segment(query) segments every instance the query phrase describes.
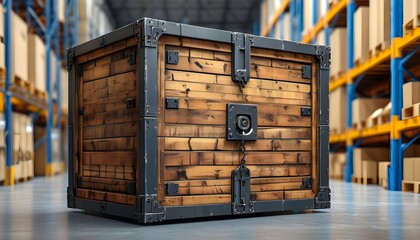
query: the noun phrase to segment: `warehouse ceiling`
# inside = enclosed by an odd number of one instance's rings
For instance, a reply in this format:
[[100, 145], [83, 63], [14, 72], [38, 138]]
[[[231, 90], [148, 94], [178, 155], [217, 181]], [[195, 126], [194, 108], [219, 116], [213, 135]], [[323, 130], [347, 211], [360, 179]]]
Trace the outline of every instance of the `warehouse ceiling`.
[[261, 0], [118, 0], [120, 1], [107, 0], [106, 2], [117, 27], [121, 27], [143, 17], [148, 17], [170, 21], [226, 30], [252, 33], [252, 26], [254, 21], [259, 21], [259, 8]]

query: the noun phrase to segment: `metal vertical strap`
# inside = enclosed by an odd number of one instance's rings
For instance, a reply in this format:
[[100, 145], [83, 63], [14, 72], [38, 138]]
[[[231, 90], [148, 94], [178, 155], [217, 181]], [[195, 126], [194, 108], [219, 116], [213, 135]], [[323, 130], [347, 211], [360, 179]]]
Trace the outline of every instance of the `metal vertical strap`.
[[[391, 56], [391, 105], [392, 103], [391, 112], [391, 121], [394, 123], [401, 119], [402, 97], [403, 72], [398, 68], [402, 59], [400, 54], [396, 54], [395, 50]], [[389, 175], [389, 190], [401, 190], [401, 184], [403, 173], [403, 152], [401, 148], [402, 144], [401, 134], [391, 134], [390, 147], [390, 155], [391, 163]], [[402, 36], [402, 1], [396, 0], [391, 0], [391, 18], [390, 22], [391, 32], [391, 40], [393, 41]]]
[[[355, 4], [355, 0], [349, 0], [347, 8], [347, 70], [351, 70], [354, 66], [353, 62], [354, 54], [354, 41], [353, 37], [354, 33], [354, 20]], [[355, 97], [355, 93], [356, 89], [351, 82], [347, 82], [347, 104], [346, 113], [347, 117], [346, 121], [347, 129], [352, 129], [352, 113], [353, 115], [352, 106], [352, 102]], [[346, 158], [345, 181], [347, 182], [351, 182], [353, 171], [353, 142], [346, 142]]]
[[15, 170], [12, 159], [13, 145], [12, 131], [13, 127], [12, 114], [12, 108], [11, 97], [9, 91], [12, 79], [12, 54], [11, 27], [12, 23], [11, 19], [12, 7], [12, 1], [10, 0], [3, 1], [5, 9], [4, 27], [5, 31], [4, 35], [5, 47], [5, 63], [6, 71], [5, 90], [4, 94], [5, 114], [5, 132], [6, 154], [6, 164], [5, 185], [14, 185], [14, 178]]

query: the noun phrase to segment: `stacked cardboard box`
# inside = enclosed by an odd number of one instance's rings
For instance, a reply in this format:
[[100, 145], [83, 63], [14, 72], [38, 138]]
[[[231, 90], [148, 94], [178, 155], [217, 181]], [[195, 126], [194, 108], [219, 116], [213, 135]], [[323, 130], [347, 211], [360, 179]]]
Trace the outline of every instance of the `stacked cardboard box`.
[[363, 62], [369, 58], [369, 7], [359, 7], [354, 14], [354, 63], [357, 65]]
[[342, 153], [340, 152], [335, 153], [331, 152], [329, 156], [329, 174], [330, 178], [335, 179], [343, 179], [344, 177], [345, 168], [346, 162], [346, 153]]
[[354, 100], [353, 99], [352, 105], [353, 111], [352, 122], [353, 126], [357, 128], [357, 129], [361, 129], [366, 127], [366, 121], [369, 116], [378, 109], [384, 107], [388, 104], [389, 100], [390, 99], [372, 98], [358, 98]]
[[388, 188], [388, 171], [390, 164], [390, 162], [389, 161], [386, 161], [382, 162], [378, 162], [378, 175], [379, 185], [386, 189]]
[[[46, 144], [42, 144], [35, 150], [35, 176], [46, 176], [47, 151]], [[57, 129], [54, 129], [52, 135], [52, 142], [53, 160], [52, 165], [53, 163], [53, 174], [57, 174], [61, 172], [61, 167], [60, 163], [61, 161], [60, 152], [60, 148], [59, 133]], [[42, 138], [46, 136], [46, 127], [36, 126], [35, 129], [35, 142]]]
[[404, 35], [405, 35], [414, 29], [420, 26], [420, 0], [404, 0], [403, 3], [403, 31]]
[[403, 85], [403, 101], [402, 118], [405, 119], [418, 116], [420, 115], [420, 82], [409, 82]]
[[29, 73], [29, 80], [35, 87], [38, 91], [46, 92], [46, 60], [45, 56], [46, 52], [45, 45], [41, 38], [36, 34], [28, 34], [28, 47], [29, 53], [28, 57]]
[[346, 131], [346, 113], [347, 105], [346, 107], [347, 99], [347, 95], [346, 88], [345, 86], [341, 86], [330, 93], [330, 129], [331, 133], [342, 133]]
[[21, 19], [18, 15], [12, 12], [11, 15], [11, 28], [12, 62], [12, 76], [20, 79], [28, 82], [28, 29], [25, 21]]
[[5, 55], [4, 36], [4, 10], [1, 4], [0, 5], [0, 44], [0, 78], [3, 78], [5, 66]]
[[372, 56], [377, 55], [379, 51], [384, 50], [390, 46], [390, 0], [370, 0], [369, 3], [369, 47], [370, 55]]
[[303, 25], [302, 36], [305, 36], [313, 27], [313, 9], [316, 7], [313, 0], [303, 0]]
[[331, 55], [331, 59], [330, 76], [334, 78], [337, 78], [338, 76], [346, 71], [347, 67], [346, 51], [347, 47], [347, 32], [346, 28], [335, 28], [331, 33], [330, 37]]
[[353, 181], [360, 183], [368, 184], [369, 183], [376, 184], [378, 180], [378, 162], [383, 161], [389, 161], [389, 148], [355, 148], [353, 151]]
[[68, 76], [68, 72], [66, 69], [62, 68], [61, 69], [61, 95], [62, 109], [64, 113], [68, 113]]

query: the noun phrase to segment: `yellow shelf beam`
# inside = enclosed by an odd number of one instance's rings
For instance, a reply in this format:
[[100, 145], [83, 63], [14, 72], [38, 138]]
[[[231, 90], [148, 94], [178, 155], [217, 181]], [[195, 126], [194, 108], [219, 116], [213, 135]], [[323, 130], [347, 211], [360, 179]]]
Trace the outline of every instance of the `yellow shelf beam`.
[[346, 142], [347, 137], [347, 133], [344, 133], [340, 134], [331, 134], [330, 137], [330, 143], [335, 143]]
[[280, 17], [286, 10], [289, 6], [290, 2], [290, 0], [284, 0], [281, 5], [274, 13], [269, 23], [264, 29], [261, 35], [266, 37], [267, 36], [268, 36], [270, 32], [274, 27], [278, 21]]
[[415, 128], [420, 128], [420, 116], [418, 116], [416, 117], [403, 120], [397, 121], [396, 128], [397, 131], [402, 132], [408, 130], [417, 129]]
[[336, 15], [346, 8], [349, 2], [349, 0], [341, 0], [328, 11], [316, 24], [306, 35], [302, 37], [301, 42], [306, 43], [310, 43], [312, 39], [314, 39], [319, 32], [326, 26], [328, 26], [330, 22], [334, 19]]

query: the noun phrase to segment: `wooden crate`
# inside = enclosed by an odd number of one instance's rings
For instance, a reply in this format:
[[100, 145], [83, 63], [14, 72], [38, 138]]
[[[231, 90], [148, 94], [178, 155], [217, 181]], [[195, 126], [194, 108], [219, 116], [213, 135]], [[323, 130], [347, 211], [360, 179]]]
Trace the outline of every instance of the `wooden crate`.
[[[328, 167], [328, 83], [329, 49], [322, 46], [307, 45], [254, 36], [147, 19], [143, 20], [69, 50], [70, 83], [69, 134], [69, 207], [103, 212], [147, 222], [175, 219], [312, 208], [329, 208]], [[238, 123], [243, 123], [244, 117], [249, 117], [252, 127], [239, 131]], [[242, 192], [245, 205], [238, 205], [238, 191]], [[246, 164], [241, 164], [243, 138]], [[248, 80], [241, 84], [235, 80], [244, 78]], [[239, 50], [239, 44], [244, 44], [245, 51]]]

